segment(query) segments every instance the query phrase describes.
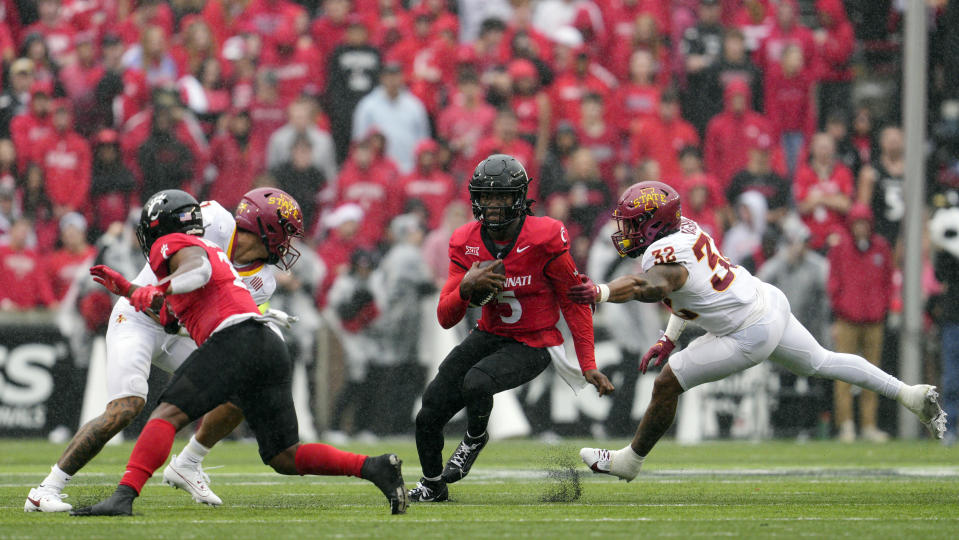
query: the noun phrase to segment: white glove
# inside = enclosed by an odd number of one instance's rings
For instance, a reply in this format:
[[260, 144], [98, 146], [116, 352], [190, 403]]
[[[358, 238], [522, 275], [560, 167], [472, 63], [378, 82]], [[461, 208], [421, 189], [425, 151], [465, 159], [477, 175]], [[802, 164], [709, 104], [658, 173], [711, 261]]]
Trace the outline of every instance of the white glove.
[[288, 314], [278, 309], [269, 308], [260, 316], [256, 319], [268, 322], [272, 322], [287, 329], [291, 328], [292, 324], [298, 322], [299, 318]]

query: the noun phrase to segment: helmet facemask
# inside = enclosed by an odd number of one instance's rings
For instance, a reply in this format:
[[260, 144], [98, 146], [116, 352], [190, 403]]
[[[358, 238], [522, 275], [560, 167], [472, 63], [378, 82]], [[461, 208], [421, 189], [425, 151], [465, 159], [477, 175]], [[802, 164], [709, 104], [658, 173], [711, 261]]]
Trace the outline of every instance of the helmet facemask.
[[[469, 190], [474, 217], [482, 223], [484, 227], [491, 231], [498, 231], [503, 230], [526, 213], [528, 206], [528, 202], [526, 198], [527, 186], [507, 187], [480, 187], [470, 185]], [[504, 204], [493, 204], [490, 199], [503, 198], [506, 194], [512, 196], [512, 201]], [[498, 216], [493, 220], [489, 214], [490, 210], [494, 210]]]
[[271, 245], [270, 238], [270, 233], [275, 233], [276, 231], [268, 230], [268, 226], [271, 230], [273, 226], [265, 225], [261, 217], [257, 216], [256, 220], [258, 225], [260, 238], [268, 253], [267, 263], [276, 265], [287, 271], [295, 264], [301, 254], [291, 243], [294, 237], [302, 237], [302, 233], [298, 229], [291, 221], [283, 216], [281, 211], [277, 209], [277, 218], [282, 231], [283, 240], [279, 243], [275, 245]]

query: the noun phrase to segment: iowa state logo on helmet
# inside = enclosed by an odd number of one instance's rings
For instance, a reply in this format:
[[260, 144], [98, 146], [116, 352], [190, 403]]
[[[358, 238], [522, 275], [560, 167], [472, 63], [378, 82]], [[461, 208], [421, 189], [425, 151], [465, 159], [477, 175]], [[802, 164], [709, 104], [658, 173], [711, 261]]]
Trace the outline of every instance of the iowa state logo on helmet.
[[667, 195], [654, 188], [645, 188], [640, 191], [640, 195], [630, 201], [630, 206], [636, 208], [643, 206], [646, 211], [657, 209], [663, 204], [667, 202]]
[[289, 196], [285, 194], [276, 194], [268, 197], [267, 202], [270, 206], [275, 206], [283, 217], [287, 219], [301, 219], [300, 210], [296, 202]]

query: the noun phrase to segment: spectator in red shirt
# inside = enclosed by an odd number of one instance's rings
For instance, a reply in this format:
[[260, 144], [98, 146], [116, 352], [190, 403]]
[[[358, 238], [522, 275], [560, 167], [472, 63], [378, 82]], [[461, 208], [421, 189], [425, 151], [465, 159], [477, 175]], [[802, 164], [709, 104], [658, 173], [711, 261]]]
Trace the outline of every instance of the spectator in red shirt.
[[59, 222], [61, 248], [46, 256], [45, 267], [51, 284], [54, 297], [57, 302], [61, 302], [74, 282], [78, 277], [86, 275], [86, 270], [91, 264], [97, 252], [96, 248], [87, 243], [86, 237], [87, 227], [87, 220], [80, 213], [68, 213], [61, 218]]
[[261, 66], [272, 70], [277, 78], [279, 95], [282, 102], [288, 104], [302, 95], [317, 96], [324, 87], [325, 72], [323, 68], [321, 54], [310, 37], [298, 37], [296, 29], [292, 22], [286, 22], [273, 32], [271, 40], [263, 40], [264, 51], [260, 59]]
[[9, 233], [4, 237], [5, 243], [0, 243], [0, 311], [16, 311], [29, 310], [48, 306], [52, 307], [56, 304], [45, 267], [39, 254], [28, 246], [32, 229], [32, 221], [24, 216], [15, 221]]
[[541, 161], [545, 156], [550, 136], [551, 120], [551, 106], [546, 92], [540, 89], [539, 74], [535, 66], [531, 61], [524, 59], [516, 59], [509, 64], [508, 73], [512, 81], [512, 96], [509, 101], [509, 106], [516, 114], [519, 134], [521, 138], [531, 144], [534, 148], [537, 161]]
[[811, 72], [805, 62], [801, 48], [795, 45], [787, 45], [782, 56], [781, 63], [770, 65], [767, 69], [765, 83], [765, 111], [771, 125], [773, 138], [780, 141], [786, 160], [788, 177], [792, 178], [795, 172], [799, 155], [816, 126], [816, 120], [812, 93], [815, 82]]
[[817, 0], [816, 7], [821, 27], [813, 32], [813, 38], [815, 51], [814, 67], [818, 84], [818, 109], [821, 115], [848, 108], [851, 102], [851, 90], [853, 75], [851, 58], [855, 45], [855, 38], [853, 28], [846, 15], [845, 8], [841, 0]]
[[433, 139], [425, 139], [418, 144], [415, 150], [416, 158], [416, 167], [414, 171], [400, 179], [398, 188], [400, 194], [398, 198], [401, 202], [400, 206], [394, 209], [394, 213], [398, 214], [407, 212], [411, 203], [416, 200], [422, 203], [426, 210], [426, 224], [429, 231], [438, 227], [442, 220], [444, 211], [448, 204], [457, 198], [465, 199], [465, 189], [462, 193], [458, 192], [456, 183], [453, 177], [438, 167], [438, 157], [439, 145]]
[[242, 21], [247, 4], [247, 0], [207, 0], [200, 15], [207, 24], [214, 36], [214, 41], [221, 46], [225, 44], [229, 38], [236, 36], [241, 32], [240, 24]]
[[715, 177], [705, 172], [703, 168], [702, 154], [696, 146], [687, 146], [680, 151], [679, 158], [681, 173], [681, 180], [674, 185], [684, 201], [683, 208], [684, 215], [698, 222], [713, 238], [720, 245], [725, 223], [732, 221], [730, 209], [723, 193]]
[[672, 75], [670, 60], [670, 51], [662, 36], [662, 31], [652, 16], [645, 14], [638, 17], [635, 21], [635, 30], [630, 41], [626, 43], [622, 43], [612, 51], [610, 59], [610, 71], [620, 80], [625, 80], [631, 75], [633, 59], [637, 51], [647, 51], [651, 57], [653, 80], [658, 87], [663, 88], [669, 85]]
[[28, 163], [36, 160], [36, 147], [39, 142], [51, 134], [53, 130], [51, 110], [52, 85], [48, 82], [35, 82], [31, 88], [31, 97], [29, 111], [25, 113], [14, 117], [10, 125], [11, 138], [14, 144], [18, 158], [18, 170], [25, 171]]
[[845, 215], [853, 204], [854, 183], [851, 171], [837, 159], [835, 142], [831, 136], [825, 133], [819, 133], [813, 137], [810, 149], [810, 162], [799, 167], [794, 184], [795, 195], [798, 209], [803, 221], [810, 231], [809, 247], [815, 250], [824, 250], [838, 242], [838, 235], [842, 233], [844, 228]]
[[349, 0], [323, 0], [322, 14], [312, 21], [310, 32], [314, 41], [320, 48], [320, 53], [325, 65], [329, 56], [336, 47], [344, 41], [349, 23], [351, 7]]
[[158, 0], [142, 0], [134, 4], [135, 9], [128, 11], [126, 18], [117, 26], [117, 33], [122, 37], [125, 44], [129, 46], [134, 45], [139, 41], [145, 29], [151, 26], [158, 26], [162, 31], [164, 36], [169, 37], [174, 34], [174, 13], [169, 3]]
[[813, 59], [815, 52], [813, 35], [810, 30], [799, 22], [796, 0], [780, 0], [776, 6], [776, 12], [775, 23], [772, 27], [769, 34], [761, 43], [755, 55], [756, 64], [764, 73], [768, 73], [772, 66], [780, 63], [787, 46], [794, 45], [801, 48], [803, 59]]
[[635, 164], [646, 159], [654, 159], [660, 164], [662, 179], [672, 186], [680, 177], [679, 153], [685, 146], [699, 146], [699, 138], [694, 127], [683, 119], [680, 114], [678, 93], [669, 89], [661, 97], [658, 116], [640, 119], [634, 122], [630, 142], [630, 163]]
[[276, 42], [278, 30], [287, 26], [295, 28], [299, 18], [305, 16], [304, 8], [288, 0], [251, 0], [243, 11], [242, 20], [239, 24], [245, 30], [258, 34], [263, 40], [264, 48], [272, 48]]
[[[593, 60], [582, 45], [582, 38], [576, 34], [574, 38], [579, 40], [579, 45], [574, 47], [558, 43], [554, 50], [554, 64], [557, 74], [549, 89], [551, 97], [555, 122], [567, 121], [575, 125], [579, 122], [580, 107], [581, 101], [586, 94], [593, 93], [600, 95], [605, 103], [611, 103], [613, 88], [617, 85], [617, 81], [611, 73]], [[574, 33], [573, 29], [566, 29]]]
[[254, 179], [265, 167], [265, 156], [261, 148], [251, 144], [251, 124], [249, 112], [244, 110], [237, 110], [227, 116], [227, 130], [213, 139], [210, 146], [211, 164], [216, 168], [217, 174], [210, 188], [207, 198], [218, 201], [224, 208], [231, 209], [236, 207], [245, 193], [253, 188]]
[[69, 212], [89, 212], [89, 194], [91, 178], [92, 157], [88, 142], [73, 130], [73, 118], [70, 102], [65, 99], [58, 99], [54, 105], [52, 133], [38, 143], [36, 150], [37, 161], [41, 166], [45, 180], [45, 190], [54, 209], [54, 214], [59, 216]]
[[622, 151], [622, 141], [617, 128], [608, 122], [604, 104], [601, 96], [590, 92], [582, 99], [582, 107], [581, 118], [577, 131], [579, 146], [588, 149], [592, 154], [599, 169], [600, 176], [608, 187], [611, 193], [617, 191], [615, 168], [621, 163]]
[[492, 135], [479, 142], [475, 156], [480, 159], [484, 156], [500, 153], [514, 156], [526, 169], [529, 175], [535, 178], [537, 174], [538, 164], [535, 160], [534, 148], [518, 135], [517, 117], [511, 109], [500, 109], [493, 124]]
[[184, 18], [180, 23], [182, 40], [180, 44], [175, 45], [170, 49], [170, 54], [176, 64], [179, 76], [198, 73], [207, 59], [218, 59], [217, 46], [212, 30], [206, 21], [199, 16], [193, 15]]
[[393, 192], [399, 175], [396, 166], [387, 158], [382, 155], [383, 145], [374, 139], [382, 139], [382, 135], [373, 132], [355, 143], [340, 172], [337, 183], [338, 194], [336, 200], [338, 204], [354, 203], [360, 206], [366, 216], [361, 224], [359, 234], [370, 245], [377, 245], [383, 238], [389, 222], [394, 216]]
[[317, 246], [317, 254], [328, 270], [316, 292], [317, 307], [325, 307], [327, 303], [327, 293], [338, 275], [347, 272], [351, 254], [358, 248], [368, 249], [372, 247], [370, 239], [363, 236], [359, 233], [364, 216], [364, 212], [361, 206], [355, 203], [346, 203], [340, 205], [334, 210], [322, 218], [324, 227], [328, 232], [326, 236]]
[[604, 13], [605, 25], [608, 29], [609, 37], [603, 58], [608, 60], [612, 58], [618, 48], [624, 44], [630, 42], [636, 30], [635, 22], [641, 15], [649, 15], [657, 24], [658, 28], [665, 29], [670, 28], [670, 17], [668, 4], [660, 0], [610, 0], [599, 4]]
[[453, 94], [450, 104], [441, 111], [437, 120], [437, 134], [447, 143], [454, 154], [452, 170], [456, 177], [464, 177], [474, 169], [477, 161], [475, 157], [477, 146], [481, 140], [491, 135], [496, 110], [483, 99], [482, 88], [475, 72], [471, 69], [464, 69], [458, 77], [457, 91]]
[[92, 207], [96, 209], [93, 215], [92, 227], [97, 231], [104, 233], [113, 222], [124, 222], [127, 218], [131, 205], [135, 203], [134, 196], [137, 185], [133, 174], [123, 163], [120, 156], [119, 134], [113, 129], [103, 129], [96, 136], [94, 144], [94, 156], [92, 170], [90, 191]]
[[709, 121], [705, 142], [705, 168], [718, 179], [723, 190], [728, 186], [734, 174], [745, 167], [748, 160], [748, 153], [743, 151], [744, 142], [750, 134], [754, 137], [760, 133], [768, 134], [771, 130], [768, 120], [762, 115], [751, 110], [750, 88], [743, 80], [734, 79], [726, 87], [724, 94], [724, 110]]
[[[890, 306], [894, 267], [891, 249], [885, 239], [872, 231], [872, 213], [868, 206], [856, 203], [848, 212], [849, 230], [828, 253], [829, 273], [827, 288], [836, 321], [834, 328], [837, 352], [859, 354], [875, 365], [879, 365], [881, 359], [885, 321]], [[851, 443], [856, 438], [851, 389], [849, 385], [837, 381], [835, 385], [835, 422], [839, 429], [839, 440]], [[873, 392], [861, 391], [860, 396], [861, 437], [872, 442], [883, 442], [889, 436], [877, 428], [877, 417], [878, 400]]]
[[37, 4], [39, 20], [25, 29], [23, 35], [37, 33], [43, 36], [53, 60], [60, 66], [66, 66], [72, 63], [75, 59], [74, 40], [76, 36], [76, 30], [61, 15], [60, 0], [39, 0]]
[[630, 60], [629, 81], [617, 88], [614, 94], [611, 113], [617, 120], [619, 129], [623, 134], [627, 134], [633, 121], [657, 115], [661, 90], [654, 82], [655, 70], [654, 58], [650, 52], [645, 50], [636, 50]]
[[96, 106], [96, 89], [105, 72], [104, 68], [97, 60], [97, 52], [92, 34], [86, 33], [77, 36], [76, 47], [76, 62], [63, 68], [59, 74], [62, 88], [71, 101], [76, 111], [75, 124], [77, 131], [84, 136], [91, 136], [98, 127], [98, 120]]
[[768, 37], [775, 23], [774, 17], [768, 0], [744, 0], [741, 6], [732, 18], [732, 24], [741, 31], [745, 38], [746, 48], [753, 53], [758, 50], [763, 40]]

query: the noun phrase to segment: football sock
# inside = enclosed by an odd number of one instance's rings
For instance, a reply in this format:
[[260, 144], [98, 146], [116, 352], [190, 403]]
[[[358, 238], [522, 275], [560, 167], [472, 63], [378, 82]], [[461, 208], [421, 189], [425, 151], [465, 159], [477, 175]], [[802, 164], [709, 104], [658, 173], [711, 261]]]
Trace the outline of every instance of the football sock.
[[612, 456], [610, 471], [615, 474], [620, 473], [621, 475], [634, 477], [639, 471], [645, 459], [645, 456], [639, 456], [628, 444], [625, 448], [611, 452]]
[[466, 434], [466, 438], [473, 440], [477, 440], [482, 438], [486, 433], [486, 430], [482, 431], [480, 435], [476, 436], [474, 436], [467, 430]]
[[360, 477], [362, 466], [367, 456], [343, 451], [328, 445], [317, 443], [301, 444], [297, 449], [295, 457], [295, 464], [298, 474], [345, 476], [353, 476]]
[[440, 476], [432, 477], [424, 477], [424, 479], [430, 482], [438, 482], [442, 480], [442, 475], [438, 475]]
[[830, 352], [826, 360], [819, 368], [816, 374], [820, 376], [834, 379], [856, 385], [891, 399], [895, 399], [904, 385], [900, 380], [886, 373], [860, 356], [844, 353]]
[[51, 469], [50, 473], [43, 481], [40, 485], [46, 487], [51, 487], [55, 488], [59, 491], [63, 489], [70, 480], [72, 476], [63, 471], [56, 463]]
[[170, 422], [156, 417], [147, 423], [137, 440], [128, 463], [125, 473], [119, 484], [131, 487], [139, 494], [145, 484], [152, 475], [166, 460], [173, 445], [176, 429]]
[[189, 466], [196, 467], [202, 462], [205, 456], [209, 453], [210, 449], [199, 443], [194, 435], [190, 439], [188, 443], [177, 457], [175, 462], [179, 466]]

